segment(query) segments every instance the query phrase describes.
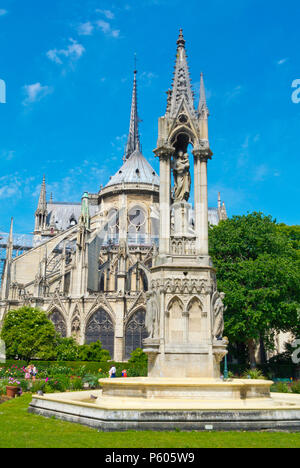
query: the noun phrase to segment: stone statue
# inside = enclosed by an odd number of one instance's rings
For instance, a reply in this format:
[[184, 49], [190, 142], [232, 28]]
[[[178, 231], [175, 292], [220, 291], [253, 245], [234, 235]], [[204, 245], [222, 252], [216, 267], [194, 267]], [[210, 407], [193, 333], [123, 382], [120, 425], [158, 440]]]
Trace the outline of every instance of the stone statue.
[[224, 330], [224, 312], [226, 309], [223, 302], [225, 295], [222, 291], [220, 294], [217, 290], [213, 295], [212, 300], [212, 309], [214, 321], [213, 324], [213, 331], [212, 333], [214, 338], [218, 340], [222, 339]]
[[73, 336], [79, 344], [79, 342], [81, 329], [80, 325], [80, 321], [78, 317], [77, 317], [73, 320], [72, 327], [72, 334]]
[[184, 201], [182, 200], [188, 201], [190, 193], [191, 183], [190, 166], [188, 153], [184, 153], [183, 151], [179, 151], [175, 158], [173, 166], [174, 182], [175, 202], [180, 201]]
[[145, 323], [147, 329], [149, 333], [149, 337], [147, 338], [156, 338], [158, 337], [159, 325], [159, 318], [158, 307], [157, 303], [153, 297], [152, 298], [151, 294], [147, 294], [146, 316]]

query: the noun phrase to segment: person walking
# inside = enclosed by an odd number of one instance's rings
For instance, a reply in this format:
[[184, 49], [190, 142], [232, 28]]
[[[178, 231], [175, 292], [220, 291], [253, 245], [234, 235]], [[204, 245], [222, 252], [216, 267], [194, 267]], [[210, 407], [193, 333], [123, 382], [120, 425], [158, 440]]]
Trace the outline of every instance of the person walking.
[[31, 378], [31, 366], [27, 366], [25, 369], [25, 380], [30, 380]]
[[33, 364], [31, 367], [31, 373], [33, 382], [37, 381], [36, 380], [36, 376], [38, 372], [36, 367]]
[[112, 366], [109, 372], [110, 379], [111, 378], [116, 378], [116, 367], [114, 366]]

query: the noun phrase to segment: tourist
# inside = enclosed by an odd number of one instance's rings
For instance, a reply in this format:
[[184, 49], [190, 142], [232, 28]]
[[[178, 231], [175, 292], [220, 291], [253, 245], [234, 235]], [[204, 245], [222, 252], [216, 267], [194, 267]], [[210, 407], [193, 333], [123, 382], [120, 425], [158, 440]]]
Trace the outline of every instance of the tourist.
[[31, 373], [32, 379], [35, 383], [36, 377], [36, 376], [38, 372], [35, 366], [33, 364], [31, 367]]
[[116, 378], [116, 367], [114, 366], [113, 365], [109, 371], [109, 377], [112, 378]]
[[122, 372], [122, 377], [125, 377], [126, 379], [127, 375], [127, 371], [125, 368]]
[[31, 376], [31, 366], [29, 366], [25, 368], [25, 378], [26, 380], [30, 380]]

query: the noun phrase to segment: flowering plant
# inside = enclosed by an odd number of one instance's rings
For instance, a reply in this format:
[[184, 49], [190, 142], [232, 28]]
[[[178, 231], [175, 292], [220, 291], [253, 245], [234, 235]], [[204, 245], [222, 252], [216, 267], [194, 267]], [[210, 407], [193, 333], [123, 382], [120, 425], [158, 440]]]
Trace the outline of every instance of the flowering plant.
[[17, 380], [11, 377], [9, 377], [8, 381], [8, 385], [11, 386], [18, 387], [20, 385], [20, 381]]
[[18, 366], [14, 365], [9, 368], [5, 369], [6, 368], [1, 369], [0, 373], [0, 377], [5, 378], [9, 378], [20, 379], [24, 378], [24, 375], [26, 371], [24, 367], [20, 368]]

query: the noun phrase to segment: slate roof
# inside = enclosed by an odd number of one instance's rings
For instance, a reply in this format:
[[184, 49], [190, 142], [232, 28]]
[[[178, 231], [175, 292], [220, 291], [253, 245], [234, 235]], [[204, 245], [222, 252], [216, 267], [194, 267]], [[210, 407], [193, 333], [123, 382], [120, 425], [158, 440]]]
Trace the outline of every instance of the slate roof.
[[[81, 203], [53, 202], [55, 203], [47, 203], [47, 209], [48, 213], [47, 218], [47, 225], [54, 225], [57, 229], [61, 230], [65, 230], [69, 228], [72, 219], [76, 219], [75, 220], [77, 224], [81, 213]], [[97, 206], [89, 206], [90, 214], [92, 216], [94, 216], [97, 210]]]
[[125, 183], [136, 183], [153, 184], [159, 187], [159, 177], [152, 167], [139, 150], [135, 150], [132, 154], [125, 162], [116, 174], [111, 178], [106, 187], [120, 184]]

